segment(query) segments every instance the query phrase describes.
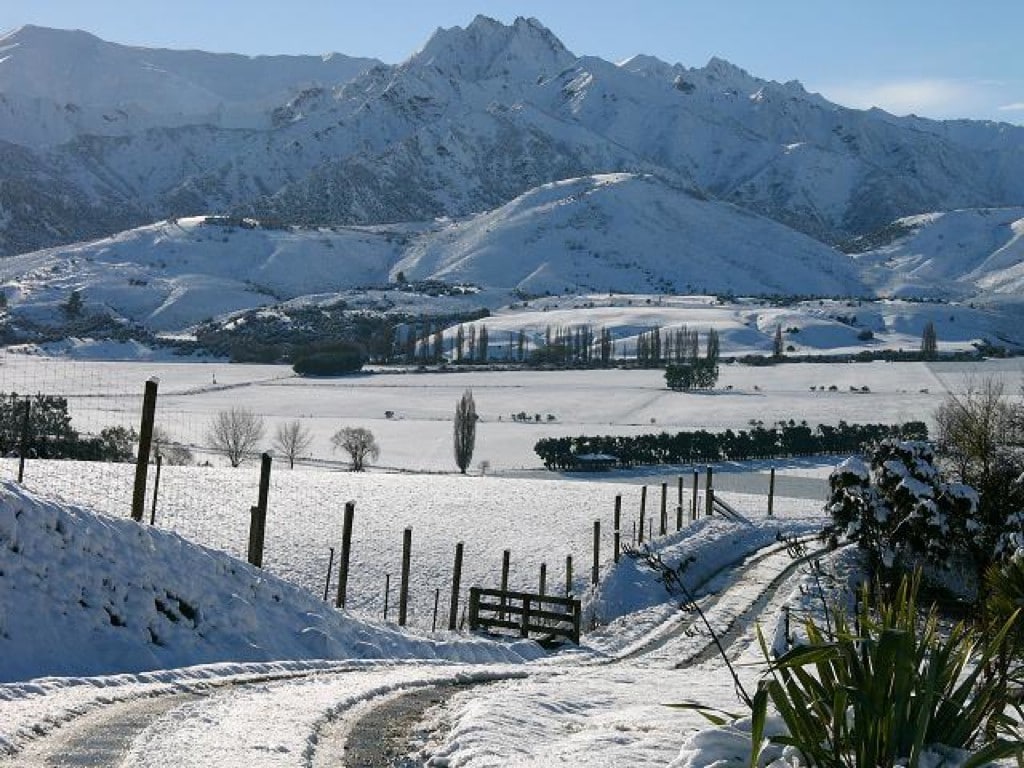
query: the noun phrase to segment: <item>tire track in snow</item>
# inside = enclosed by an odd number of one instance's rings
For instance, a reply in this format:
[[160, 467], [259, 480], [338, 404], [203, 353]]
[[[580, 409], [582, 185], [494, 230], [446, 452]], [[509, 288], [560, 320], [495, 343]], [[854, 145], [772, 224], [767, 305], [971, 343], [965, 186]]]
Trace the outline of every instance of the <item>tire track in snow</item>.
[[[727, 563], [704, 579], [695, 589], [704, 589], [725, 577], [725, 582], [714, 592], [701, 599], [705, 614], [712, 616], [716, 631], [721, 631], [726, 653], [745, 628], [743, 619], [756, 614], [766, 606], [797, 567], [820, 553], [816, 550], [794, 559], [785, 545], [771, 544], [742, 559]], [[428, 691], [413, 691], [385, 701], [366, 712], [342, 734], [333, 738], [357, 745], [352, 751], [345, 750], [343, 765], [349, 768], [386, 768], [407, 763], [399, 762], [415, 748], [416, 723], [421, 722], [426, 709], [444, 704], [461, 690], [448, 686]], [[570, 672], [571, 667], [589, 671], [600, 666], [619, 665], [653, 656], [673, 641], [688, 635], [699, 620], [673, 617], [638, 646], [619, 656], [588, 662], [573, 658], [557, 666], [561, 673]], [[745, 582], [762, 583], [768, 577], [766, 586], [752, 595], [744, 590], [750, 601], [716, 613], [716, 608], [727, 601], [729, 590]], [[676, 668], [694, 665], [718, 654], [711, 637], [706, 637], [703, 643], [676, 664]], [[324, 768], [332, 764], [325, 755], [313, 761], [309, 768]], [[553, 672], [550, 667], [542, 672], [533, 672], [530, 677]], [[800, 543], [814, 541], [813, 536], [799, 538]], [[339, 753], [335, 744], [328, 751]]]
[[109, 705], [76, 718], [70, 725], [57, 731], [49, 737], [32, 742], [23, 750], [12, 758], [0, 758], [0, 766], [8, 765], [20, 768], [107, 768], [121, 765], [134, 737], [155, 719], [185, 702], [199, 698], [199, 693], [177, 693], [140, 700], [136, 699]]

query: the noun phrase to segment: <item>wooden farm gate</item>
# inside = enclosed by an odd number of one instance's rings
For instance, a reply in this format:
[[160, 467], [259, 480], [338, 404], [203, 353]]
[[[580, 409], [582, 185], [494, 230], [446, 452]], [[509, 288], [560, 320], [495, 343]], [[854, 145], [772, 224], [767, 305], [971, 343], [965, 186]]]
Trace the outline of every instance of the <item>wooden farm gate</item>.
[[579, 645], [581, 606], [579, 599], [506, 590], [472, 587], [470, 591], [469, 620], [469, 629], [505, 629], [518, 631], [520, 636], [541, 635], [543, 641], [554, 641], [561, 637]]

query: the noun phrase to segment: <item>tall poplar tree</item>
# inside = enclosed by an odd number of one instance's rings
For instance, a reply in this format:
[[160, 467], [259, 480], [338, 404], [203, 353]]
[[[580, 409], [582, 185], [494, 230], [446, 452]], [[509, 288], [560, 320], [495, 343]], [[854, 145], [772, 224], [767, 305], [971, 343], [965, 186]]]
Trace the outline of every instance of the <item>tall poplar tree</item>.
[[475, 444], [477, 415], [472, 391], [467, 389], [457, 404], [454, 417], [453, 432], [453, 446], [456, 463], [461, 473], [465, 474], [471, 462]]

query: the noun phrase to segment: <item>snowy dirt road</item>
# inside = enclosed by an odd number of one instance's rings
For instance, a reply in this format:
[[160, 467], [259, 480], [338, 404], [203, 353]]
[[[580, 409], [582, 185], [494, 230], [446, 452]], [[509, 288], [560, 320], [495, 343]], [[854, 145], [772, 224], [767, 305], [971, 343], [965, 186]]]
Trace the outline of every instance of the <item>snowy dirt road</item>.
[[[314, 671], [294, 677], [170, 693], [100, 706], [35, 740], [16, 756], [0, 761], [0, 766], [153, 768], [166, 765], [226, 768], [428, 765], [544, 765], [544, 756], [587, 765], [663, 765], [674, 757], [686, 727], [696, 727], [673, 710], [643, 715], [644, 725], [635, 728], [615, 719], [616, 708], [634, 712], [638, 704], [620, 698], [631, 687], [647, 709], [672, 696], [664, 687], [684, 662], [701, 662], [702, 693], [714, 704], [731, 703], [732, 683], [718, 657], [705, 651], [712, 642], [693, 613], [676, 612], [626, 647], [609, 638], [585, 648], [525, 666], [485, 666], [441, 664], [401, 664]], [[783, 594], [795, 561], [777, 544], [749, 555], [744, 562], [710, 578], [700, 602], [711, 625], [731, 642], [727, 650], [735, 658], [751, 650], [751, 622], [759, 616], [770, 622], [772, 607]], [[599, 752], [579, 745], [581, 737], [605, 744]], [[617, 688], [618, 703], [607, 692]], [[580, 760], [579, 749], [586, 749], [587, 760]]]

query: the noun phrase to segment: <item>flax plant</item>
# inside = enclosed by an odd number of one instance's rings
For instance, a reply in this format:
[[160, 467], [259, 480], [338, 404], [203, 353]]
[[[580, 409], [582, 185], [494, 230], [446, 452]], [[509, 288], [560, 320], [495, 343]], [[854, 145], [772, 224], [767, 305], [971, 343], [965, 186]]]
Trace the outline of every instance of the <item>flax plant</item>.
[[961, 623], [943, 632], [934, 609], [921, 618], [916, 605], [920, 575], [903, 579], [891, 600], [880, 598], [873, 605], [866, 590], [852, 622], [842, 610], [832, 609], [832, 632], [824, 632], [812, 618], [804, 621], [807, 642], [774, 659], [759, 629], [760, 646], [771, 667], [760, 683], [752, 706], [753, 767], [765, 745], [764, 728], [769, 702], [784, 721], [788, 734], [771, 737], [771, 742], [796, 748], [809, 766], [854, 768], [864, 766], [917, 768], [928, 751], [937, 746], [966, 752], [962, 768], [986, 765], [994, 760], [1022, 755], [1019, 721], [1009, 717], [1006, 686], [985, 678], [984, 672], [1003, 650], [1020, 614], [1015, 611], [989, 638]]

